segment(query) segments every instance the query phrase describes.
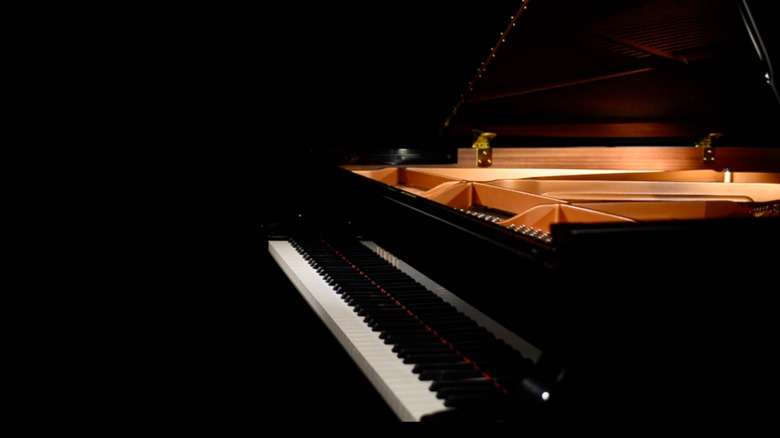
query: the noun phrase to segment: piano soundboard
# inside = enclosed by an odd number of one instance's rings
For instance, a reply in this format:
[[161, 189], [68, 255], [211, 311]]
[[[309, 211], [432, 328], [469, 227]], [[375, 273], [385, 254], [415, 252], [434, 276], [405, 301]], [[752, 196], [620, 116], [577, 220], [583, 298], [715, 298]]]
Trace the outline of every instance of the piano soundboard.
[[535, 375], [535, 368], [541, 356], [540, 350], [370, 241], [330, 241], [320, 238], [269, 240], [269, 252], [303, 297], [334, 335], [400, 420], [412, 422], [444, 420], [451, 416], [486, 415], [497, 420], [511, 417], [521, 404], [528, 413], [544, 405], [554, 396]]

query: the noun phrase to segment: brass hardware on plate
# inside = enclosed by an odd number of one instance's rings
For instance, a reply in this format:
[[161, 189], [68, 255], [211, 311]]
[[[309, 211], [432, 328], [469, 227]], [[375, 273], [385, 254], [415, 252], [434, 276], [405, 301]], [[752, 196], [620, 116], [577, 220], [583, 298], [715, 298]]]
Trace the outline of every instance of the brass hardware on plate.
[[488, 167], [492, 165], [492, 148], [490, 144], [491, 140], [496, 137], [496, 133], [484, 132], [475, 130], [473, 132], [474, 138], [472, 148], [476, 149], [476, 165], [479, 167]]
[[702, 149], [702, 161], [705, 163], [714, 163], [715, 159], [715, 149], [712, 143], [712, 139], [720, 138], [722, 134], [718, 133], [711, 133], [706, 137], [700, 140], [696, 143], [696, 147]]

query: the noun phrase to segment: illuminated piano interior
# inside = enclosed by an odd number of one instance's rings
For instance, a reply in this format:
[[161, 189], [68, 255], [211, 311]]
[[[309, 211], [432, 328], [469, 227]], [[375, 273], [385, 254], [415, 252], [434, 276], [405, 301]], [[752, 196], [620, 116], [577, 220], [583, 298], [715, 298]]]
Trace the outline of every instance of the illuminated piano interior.
[[354, 170], [358, 174], [506, 228], [551, 243], [550, 231], [553, 224], [574, 223], [633, 222], [681, 219], [701, 219], [769, 216], [779, 214], [780, 174], [763, 172], [741, 172], [702, 170], [670, 172], [654, 172], [586, 171], [551, 169], [482, 169], [402, 168], [392, 167], [375, 170]]

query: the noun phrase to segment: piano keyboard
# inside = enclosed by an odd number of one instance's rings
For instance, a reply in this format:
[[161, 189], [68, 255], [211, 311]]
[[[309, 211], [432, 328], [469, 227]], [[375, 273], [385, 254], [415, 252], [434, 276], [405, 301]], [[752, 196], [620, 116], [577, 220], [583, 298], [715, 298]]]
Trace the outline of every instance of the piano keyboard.
[[541, 354], [537, 349], [403, 262], [386, 253], [371, 242], [345, 241], [330, 242], [316, 237], [301, 240], [269, 241], [269, 252], [307, 302], [326, 325], [401, 421], [428, 421], [488, 410], [494, 415], [520, 406], [543, 404], [550, 394], [531, 380], [530, 375]]

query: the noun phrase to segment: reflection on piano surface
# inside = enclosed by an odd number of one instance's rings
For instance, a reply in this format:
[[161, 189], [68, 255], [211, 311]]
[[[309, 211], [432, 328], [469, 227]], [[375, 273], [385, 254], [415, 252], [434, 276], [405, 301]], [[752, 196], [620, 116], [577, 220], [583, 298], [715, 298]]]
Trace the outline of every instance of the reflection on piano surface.
[[776, 128], [780, 107], [771, 77], [768, 52], [753, 19], [752, 2], [643, 0], [621, 2], [526, 0], [442, 126], [440, 139], [427, 150], [419, 145], [382, 150], [329, 148], [306, 174], [307, 186], [297, 195], [299, 216], [269, 233], [269, 251], [283, 271], [394, 412], [403, 421], [524, 421], [585, 416], [597, 422], [620, 415], [663, 422], [701, 408], [709, 414], [761, 419], [774, 406], [763, 395], [777, 390], [777, 360], [771, 353], [776, 327], [770, 305], [780, 237], [780, 138]]

